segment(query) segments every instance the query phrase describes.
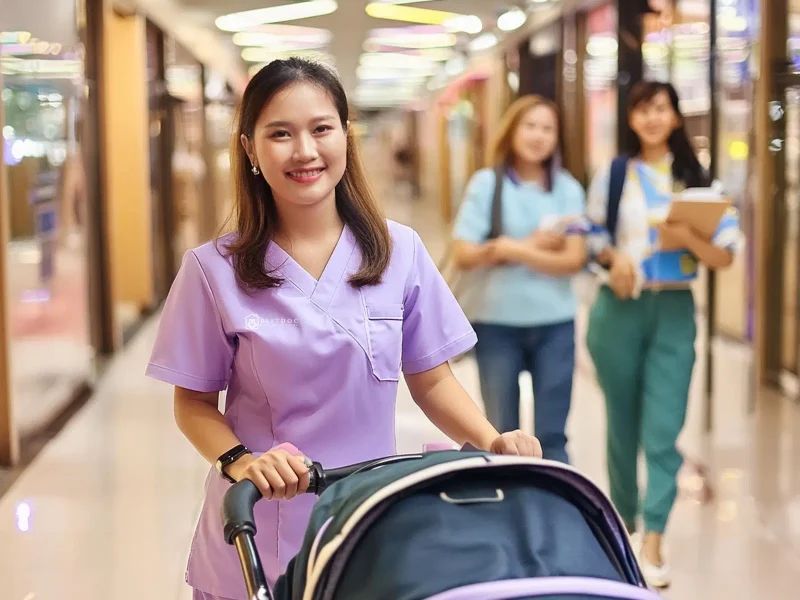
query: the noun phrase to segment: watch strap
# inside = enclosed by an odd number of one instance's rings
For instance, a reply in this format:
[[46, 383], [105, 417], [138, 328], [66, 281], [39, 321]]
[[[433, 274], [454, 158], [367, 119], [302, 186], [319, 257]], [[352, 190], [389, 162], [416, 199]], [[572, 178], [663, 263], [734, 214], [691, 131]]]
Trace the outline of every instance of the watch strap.
[[251, 453], [247, 447], [241, 444], [240, 444], [223, 453], [217, 460], [216, 465], [220, 474], [231, 483], [236, 483], [236, 481], [226, 473], [225, 468], [243, 456]]

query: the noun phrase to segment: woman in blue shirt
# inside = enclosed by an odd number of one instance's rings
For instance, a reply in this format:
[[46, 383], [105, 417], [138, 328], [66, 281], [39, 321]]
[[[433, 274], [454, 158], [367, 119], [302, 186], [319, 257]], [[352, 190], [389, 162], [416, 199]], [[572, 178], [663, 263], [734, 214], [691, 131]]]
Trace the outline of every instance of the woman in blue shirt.
[[568, 463], [565, 428], [570, 406], [575, 357], [574, 326], [576, 303], [570, 276], [584, 267], [586, 256], [584, 236], [571, 228], [583, 215], [585, 194], [579, 183], [559, 166], [559, 113], [555, 104], [539, 96], [524, 96], [513, 103], [503, 120], [491, 154], [492, 163], [503, 165], [501, 235], [489, 240], [494, 192], [497, 183], [494, 169], [479, 170], [472, 178], [455, 222], [453, 252], [457, 267], [472, 272], [468, 275], [478, 285], [470, 301], [461, 304], [479, 336], [476, 351], [482, 396], [492, 425], [511, 431], [519, 427], [520, 372], [531, 372], [535, 402], [535, 433], [541, 442], [544, 457]]
[[[677, 474], [683, 460], [675, 444], [684, 424], [695, 354], [695, 310], [690, 283], [696, 279], [699, 263], [713, 270], [730, 265], [741, 241], [737, 215], [732, 210], [723, 217], [711, 242], [703, 239], [685, 224], [665, 222], [673, 195], [688, 187], [701, 187], [709, 183], [686, 134], [675, 89], [668, 83], [648, 82], [638, 84], [631, 92], [628, 112], [633, 144], [628, 162], [617, 162], [625, 176], [618, 208], [614, 240], [609, 234], [607, 217], [611, 184], [610, 168], [603, 171], [594, 179], [588, 194], [587, 215], [592, 227], [588, 242], [591, 254], [609, 269], [608, 285], [602, 287], [591, 311], [587, 343], [607, 403], [607, 449], [611, 497], [631, 533], [635, 532], [640, 500], [637, 479], [637, 453], [643, 448], [647, 466], [647, 487], [643, 505], [644, 535], [640, 562], [645, 576], [653, 587], [667, 587], [670, 582], [670, 572], [662, 556], [662, 537], [677, 494]], [[664, 242], [681, 250], [659, 250]]]

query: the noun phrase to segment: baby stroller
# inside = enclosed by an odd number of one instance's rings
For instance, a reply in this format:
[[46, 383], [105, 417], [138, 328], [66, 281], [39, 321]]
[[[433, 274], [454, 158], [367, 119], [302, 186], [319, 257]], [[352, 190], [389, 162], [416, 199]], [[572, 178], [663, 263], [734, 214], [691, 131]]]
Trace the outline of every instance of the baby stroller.
[[423, 454], [396, 456], [326, 472], [318, 463], [310, 463], [311, 481], [309, 492], [319, 494], [301, 550], [270, 592], [254, 545], [253, 507], [261, 495], [250, 481], [239, 482], [229, 490], [222, 505], [225, 541], [237, 547], [250, 600], [483, 600], [657, 600], [659, 596], [647, 588], [622, 523], [610, 502], [594, 484], [570, 467], [555, 462], [471, 451], [442, 451]]

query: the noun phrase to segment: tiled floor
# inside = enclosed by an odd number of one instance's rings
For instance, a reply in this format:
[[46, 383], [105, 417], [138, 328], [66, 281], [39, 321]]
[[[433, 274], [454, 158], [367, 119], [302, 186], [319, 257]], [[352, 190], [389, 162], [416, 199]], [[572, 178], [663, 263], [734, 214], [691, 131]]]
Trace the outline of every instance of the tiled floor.
[[[141, 376], [154, 336], [154, 322], [148, 324], [110, 369], [92, 401], [43, 452], [0, 501], [0, 600], [68, 599], [73, 600], [188, 600], [189, 594], [182, 580], [186, 556], [207, 467], [173, 424], [170, 388]], [[690, 418], [681, 443], [691, 461], [705, 466], [715, 499], [703, 504], [694, 467], [688, 466], [682, 479], [682, 493], [669, 530], [669, 548], [675, 571], [675, 585], [665, 596], [673, 600], [797, 599], [795, 583], [800, 575], [800, 407], [763, 393], [753, 414], [747, 412], [749, 353], [738, 347], [720, 343], [714, 345], [716, 359], [715, 435], [702, 435], [702, 368], [697, 371]], [[605, 487], [603, 403], [582, 348], [569, 427], [574, 464]], [[423, 417], [404, 386], [400, 388], [397, 423], [400, 451], [417, 451], [422, 443], [443, 438]], [[397, 204], [391, 216], [415, 224], [433, 253], [439, 255], [443, 240], [434, 215], [422, 205]], [[478, 398], [476, 365], [467, 359], [453, 367], [464, 385]], [[529, 420], [533, 404], [529, 386], [524, 386], [523, 413]]]

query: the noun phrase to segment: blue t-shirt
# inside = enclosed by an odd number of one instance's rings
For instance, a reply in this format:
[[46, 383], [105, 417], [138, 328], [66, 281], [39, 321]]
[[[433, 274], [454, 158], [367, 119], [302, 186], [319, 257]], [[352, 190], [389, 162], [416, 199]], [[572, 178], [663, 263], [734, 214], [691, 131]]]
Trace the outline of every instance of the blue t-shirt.
[[[564, 322], [574, 318], [577, 304], [570, 276], [554, 276], [538, 273], [527, 266], [515, 264], [470, 271], [466, 276], [474, 279], [473, 292], [462, 307], [472, 322], [526, 327]], [[555, 175], [552, 191], [547, 192], [539, 184], [519, 181], [511, 172], [504, 178], [501, 235], [519, 239], [526, 238], [539, 228], [544, 219], [551, 219], [555, 216], [580, 218], [585, 209], [585, 193], [581, 185], [565, 171], [560, 171]], [[468, 184], [466, 194], [455, 221], [453, 238], [474, 243], [485, 243], [491, 227], [491, 209], [495, 185], [495, 175], [493, 169], [484, 169], [475, 173]]]

